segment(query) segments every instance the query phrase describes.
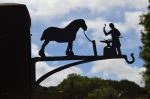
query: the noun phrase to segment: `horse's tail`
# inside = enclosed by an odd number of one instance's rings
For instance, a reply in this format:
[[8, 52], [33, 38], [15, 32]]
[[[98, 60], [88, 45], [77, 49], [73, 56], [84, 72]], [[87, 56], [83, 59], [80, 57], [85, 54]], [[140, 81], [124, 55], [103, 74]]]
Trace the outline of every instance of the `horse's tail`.
[[45, 39], [47, 32], [46, 33], [47, 30], [48, 29], [44, 30], [43, 34], [42, 35], [40, 41], [41, 39], [41, 41]]
[[44, 32], [40, 40], [42, 40], [40, 41], [44, 40], [45, 36], [44, 37]]

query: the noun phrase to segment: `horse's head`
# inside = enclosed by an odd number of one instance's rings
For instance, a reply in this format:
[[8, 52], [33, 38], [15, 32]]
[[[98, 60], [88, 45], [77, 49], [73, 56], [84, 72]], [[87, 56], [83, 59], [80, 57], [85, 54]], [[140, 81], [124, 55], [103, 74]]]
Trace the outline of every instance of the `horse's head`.
[[87, 26], [84, 20], [82, 19], [77, 20], [79, 21], [81, 29], [82, 28], [85, 32], [87, 30]]

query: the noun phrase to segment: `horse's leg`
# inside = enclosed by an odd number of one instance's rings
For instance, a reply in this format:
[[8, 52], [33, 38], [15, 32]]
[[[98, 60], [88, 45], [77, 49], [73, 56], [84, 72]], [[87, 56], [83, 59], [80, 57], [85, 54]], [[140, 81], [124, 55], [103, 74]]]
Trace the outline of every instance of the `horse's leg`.
[[50, 41], [45, 40], [45, 41], [42, 46], [39, 52], [39, 54], [41, 57], [45, 57], [44, 50], [46, 46], [49, 42]]
[[73, 47], [73, 42], [68, 42], [68, 46], [66, 51], [66, 55], [71, 56], [75, 55], [74, 54], [72, 49]]
[[66, 51], [66, 55], [69, 56], [70, 48], [70, 43], [68, 42], [67, 50]]

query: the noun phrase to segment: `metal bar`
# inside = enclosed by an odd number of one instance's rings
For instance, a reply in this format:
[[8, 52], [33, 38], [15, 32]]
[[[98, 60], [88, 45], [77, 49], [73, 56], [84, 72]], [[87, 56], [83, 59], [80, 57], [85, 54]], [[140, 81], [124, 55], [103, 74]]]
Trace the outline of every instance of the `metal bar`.
[[94, 54], [96, 57], [97, 55], [96, 43], [95, 40], [92, 41]]
[[70, 60], [100, 60], [109, 59], [113, 59], [124, 58], [125, 59], [127, 63], [132, 64], [135, 60], [134, 55], [132, 52], [130, 56], [132, 57], [132, 60], [129, 61], [126, 55], [118, 55], [110, 57], [106, 56], [75, 56], [77, 55], [71, 56], [62, 56], [48, 57], [43, 58], [39, 57], [32, 58], [32, 62], [35, 63], [39, 61], [62, 61], [67, 60], [65, 61]]
[[114, 59], [121, 58], [125, 58], [126, 55], [121, 55], [119, 56], [108, 57], [104, 56], [62, 56], [48, 57], [43, 58], [39, 57], [32, 58], [32, 61], [36, 62], [41, 61], [60, 61], [67, 60], [65, 61], [70, 60], [92, 60], [90, 59], [94, 60], [93, 59], [99, 60], [108, 59]]
[[67, 56], [53, 57], [49, 57], [43, 58], [37, 57], [32, 59], [33, 63], [33, 66], [35, 66], [35, 63], [39, 61], [53, 61], [68, 60], [81, 60], [76, 62], [75, 62], [62, 66], [59, 67], [47, 73], [40, 78], [36, 81], [36, 85], [40, 84], [40, 83], [48, 77], [54, 74], [55, 73], [59, 72], [60, 71], [76, 65], [77, 65], [90, 62], [93, 61], [101, 60], [106, 59], [112, 59], [123, 58], [127, 61], [126, 62], [130, 64], [134, 62], [135, 60], [133, 56], [133, 54], [131, 54], [132, 60], [130, 61], [127, 60], [127, 56], [126, 55], [122, 55], [113, 57], [97, 56], [73, 56], [71, 57]]

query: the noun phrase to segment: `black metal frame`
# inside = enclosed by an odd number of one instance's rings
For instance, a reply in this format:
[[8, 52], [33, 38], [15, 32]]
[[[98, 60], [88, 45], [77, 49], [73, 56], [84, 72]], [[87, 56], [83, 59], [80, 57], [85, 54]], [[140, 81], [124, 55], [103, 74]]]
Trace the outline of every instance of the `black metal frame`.
[[35, 85], [38, 85], [44, 80], [48, 77], [60, 71], [76, 65], [77, 65], [90, 62], [95, 61], [109, 59], [118, 59], [122, 58], [126, 60], [125, 61], [129, 64], [132, 64], [135, 60], [134, 56], [133, 56], [134, 54], [133, 53], [131, 54], [132, 60], [128, 61], [130, 60], [128, 60], [126, 55], [114, 56], [114, 57], [98, 56], [61, 56], [51, 57], [47, 57], [43, 58], [39, 57], [32, 58], [32, 65], [35, 69], [35, 66], [36, 62], [43, 61], [57, 61], [72, 60], [78, 60], [78, 61], [64, 65], [65, 66], [61, 66], [47, 73], [41, 77], [36, 81], [35, 80]]

